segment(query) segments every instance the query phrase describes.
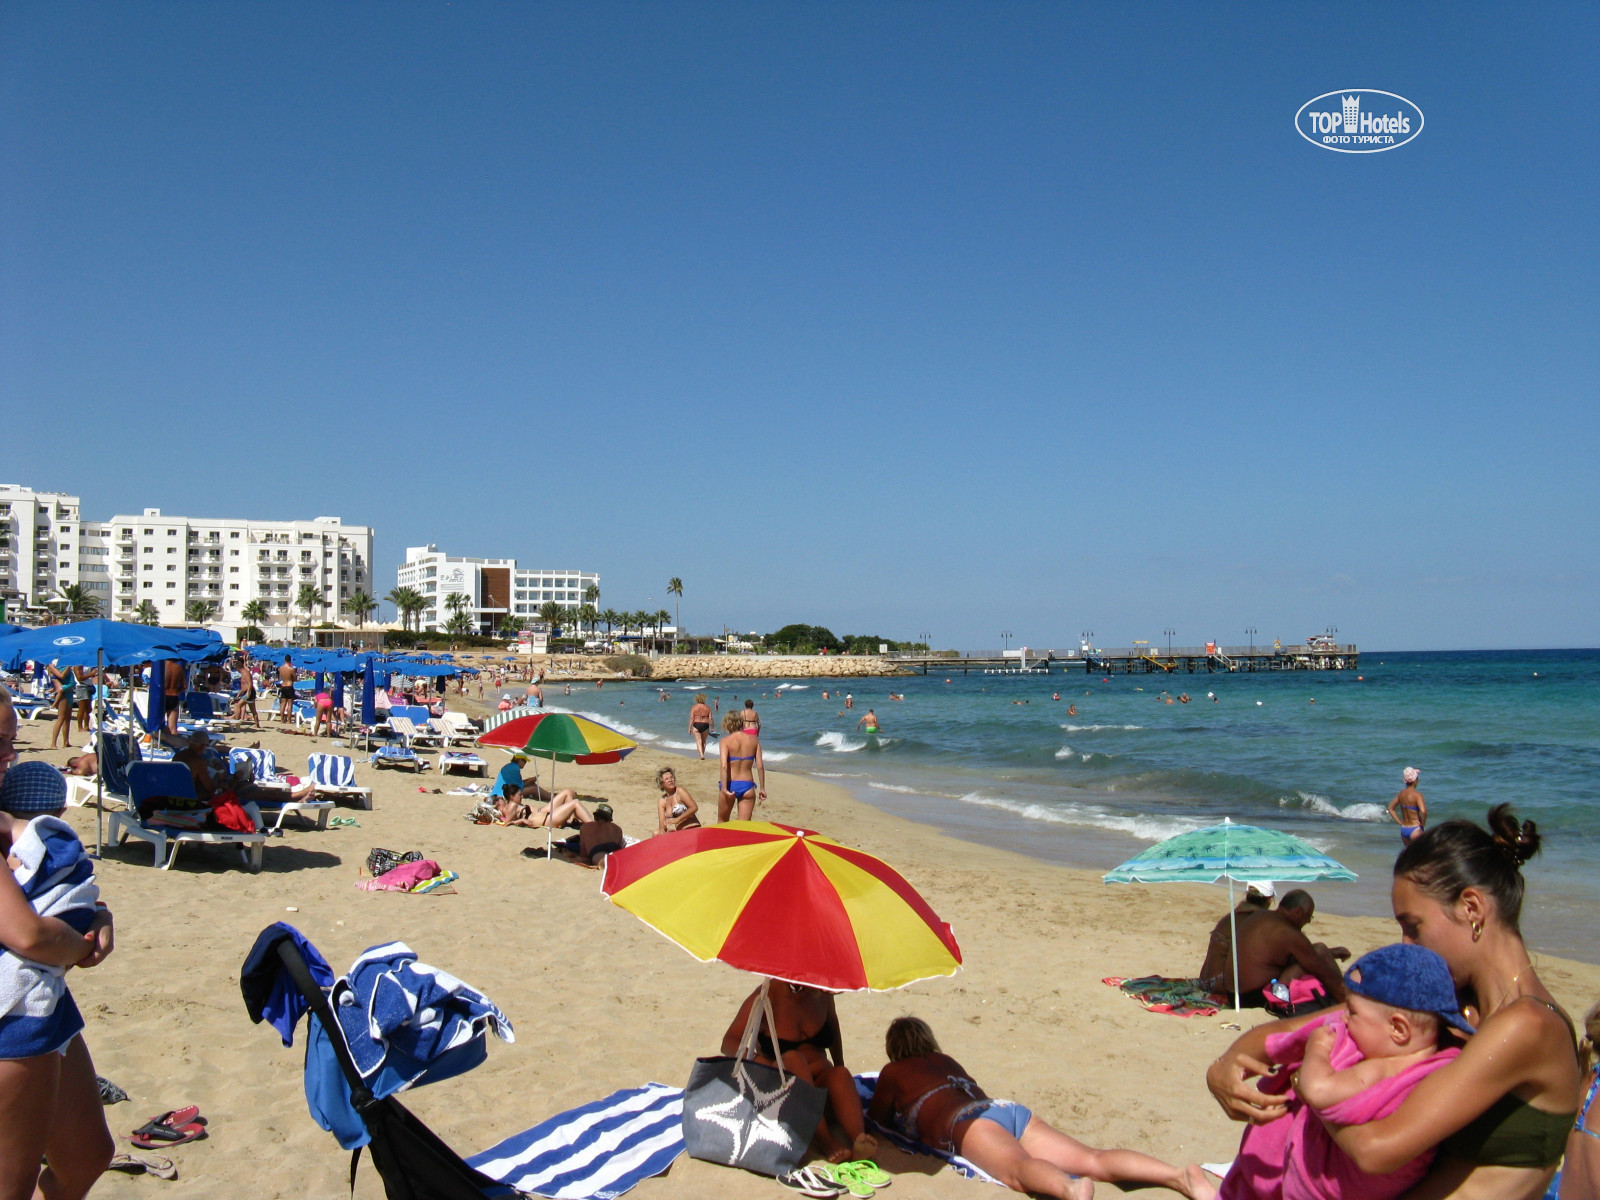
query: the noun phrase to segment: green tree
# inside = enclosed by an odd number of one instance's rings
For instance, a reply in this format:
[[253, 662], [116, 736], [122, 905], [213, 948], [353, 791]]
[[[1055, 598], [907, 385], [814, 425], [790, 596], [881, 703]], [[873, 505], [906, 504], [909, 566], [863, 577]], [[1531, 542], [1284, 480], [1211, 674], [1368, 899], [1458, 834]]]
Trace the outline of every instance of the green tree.
[[521, 631], [522, 624], [519, 618], [511, 614], [507, 614], [500, 619], [499, 631], [502, 636], [509, 638], [513, 637]]
[[[683, 593], [683, 583], [680, 577], [673, 577], [667, 583], [667, 593], [674, 597], [673, 621], [676, 630], [680, 628], [679, 613], [679, 606]], [[677, 632], [674, 636], [674, 650], [676, 650]]]
[[389, 592], [385, 598], [389, 603], [393, 604], [402, 623], [403, 629], [410, 629], [412, 625], [412, 618], [426, 609], [429, 605], [426, 599], [420, 592], [408, 587], [397, 587]]
[[241, 607], [240, 614], [242, 618], [253, 626], [264, 626], [270, 619], [270, 610], [266, 602], [260, 598], [248, 602]]
[[597, 619], [607, 625], [608, 638], [621, 618], [621, 615], [615, 609], [607, 608], [598, 613]]
[[323, 591], [316, 584], [306, 583], [299, 586], [296, 598], [296, 606], [304, 610], [306, 617], [306, 628], [309, 640], [311, 640], [312, 618], [313, 611], [326, 603]]
[[378, 608], [378, 602], [364, 591], [359, 590], [346, 600], [345, 607], [355, 615], [359, 628], [363, 628], [365, 619]]
[[78, 619], [92, 619], [100, 614], [100, 602], [92, 590], [83, 584], [64, 584], [59, 589], [60, 600], [64, 603], [64, 613]]
[[599, 615], [592, 603], [586, 603], [577, 610], [577, 618], [581, 625], [587, 625], [592, 633], [599, 618]]
[[217, 606], [214, 601], [203, 599], [198, 599], [187, 602], [185, 611], [186, 619], [193, 623], [204, 624], [215, 618]]
[[800, 653], [821, 650], [837, 653], [843, 647], [841, 642], [828, 628], [796, 623], [781, 628], [768, 636], [768, 641], [778, 648]]
[[470, 614], [457, 607], [445, 624], [445, 632], [456, 635], [464, 635], [472, 632], [473, 621]]
[[589, 605], [593, 606], [597, 605], [600, 599], [601, 593], [599, 586], [595, 584], [591, 584], [586, 587], [583, 595], [584, 602]]
[[153, 601], [147, 599], [141, 602], [135, 611], [139, 622], [146, 625], [153, 626], [159, 624], [159, 610]]
[[656, 630], [656, 639], [658, 643], [662, 636], [662, 632], [667, 621], [672, 618], [672, 614], [664, 609], [661, 609], [650, 615]]
[[545, 601], [539, 608], [537, 614], [541, 621], [545, 623], [551, 637], [555, 636], [567, 612], [562, 605], [554, 601]]

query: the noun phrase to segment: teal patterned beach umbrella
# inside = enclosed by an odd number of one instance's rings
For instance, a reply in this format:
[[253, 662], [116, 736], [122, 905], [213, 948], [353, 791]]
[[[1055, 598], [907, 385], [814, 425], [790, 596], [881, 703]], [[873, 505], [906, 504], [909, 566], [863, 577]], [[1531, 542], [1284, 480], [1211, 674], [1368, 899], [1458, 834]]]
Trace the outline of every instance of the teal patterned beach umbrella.
[[1355, 880], [1358, 875], [1302, 839], [1275, 830], [1225, 821], [1221, 824], [1181, 834], [1158, 843], [1103, 876], [1105, 883], [1195, 882], [1212, 883], [1227, 877], [1229, 884], [1230, 933], [1233, 945], [1235, 1009], [1239, 1011], [1237, 924], [1235, 916], [1234, 882], [1257, 883], [1273, 881]]
[[1226, 821], [1222, 824], [1180, 834], [1152, 846], [1103, 876], [1106, 883], [1157, 882], [1215, 882], [1225, 877], [1241, 882], [1339, 880], [1355, 880], [1357, 875], [1300, 838], [1280, 831]]

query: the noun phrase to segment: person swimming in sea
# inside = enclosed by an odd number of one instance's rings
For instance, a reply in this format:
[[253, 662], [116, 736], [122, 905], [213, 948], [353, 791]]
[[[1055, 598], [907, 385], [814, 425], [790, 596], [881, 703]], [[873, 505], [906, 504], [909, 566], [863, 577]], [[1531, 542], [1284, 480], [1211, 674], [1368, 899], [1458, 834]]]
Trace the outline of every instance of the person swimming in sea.
[[874, 711], [869, 708], [867, 712], [857, 723], [857, 728], [862, 730], [869, 735], [875, 735], [879, 733], [879, 724]]
[[1404, 787], [1388, 804], [1387, 813], [1399, 824], [1403, 844], [1407, 844], [1422, 833], [1425, 827], [1427, 812], [1424, 798], [1416, 786], [1420, 776], [1418, 769], [1408, 766], [1402, 772]]

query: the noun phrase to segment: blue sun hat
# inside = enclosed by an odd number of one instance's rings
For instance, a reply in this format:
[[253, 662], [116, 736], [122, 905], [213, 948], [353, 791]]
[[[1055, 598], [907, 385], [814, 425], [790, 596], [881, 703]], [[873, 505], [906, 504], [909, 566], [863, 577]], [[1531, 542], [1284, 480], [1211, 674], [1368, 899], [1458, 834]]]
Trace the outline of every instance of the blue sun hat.
[[1392, 1007], [1434, 1014], [1457, 1030], [1469, 1035], [1476, 1032], [1461, 1015], [1459, 1002], [1446, 961], [1436, 952], [1414, 944], [1397, 943], [1372, 951], [1358, 959], [1345, 973], [1345, 985], [1350, 992]]
[[42, 760], [32, 760], [10, 767], [0, 785], [0, 811], [17, 816], [30, 818], [43, 813], [54, 813], [66, 808], [67, 790], [66, 780], [59, 769]]

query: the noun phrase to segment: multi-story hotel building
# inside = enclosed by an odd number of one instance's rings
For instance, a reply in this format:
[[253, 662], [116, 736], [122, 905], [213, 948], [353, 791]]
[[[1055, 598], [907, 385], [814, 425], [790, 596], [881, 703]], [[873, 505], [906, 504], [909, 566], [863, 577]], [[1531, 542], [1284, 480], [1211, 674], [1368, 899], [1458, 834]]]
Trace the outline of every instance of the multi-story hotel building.
[[42, 614], [48, 601], [58, 597], [63, 586], [78, 584], [88, 587], [105, 610], [110, 608], [110, 582], [104, 543], [97, 536], [85, 537], [85, 527], [79, 520], [79, 496], [54, 492], [39, 492], [24, 486], [0, 483], [0, 595], [6, 602], [8, 612], [14, 615], [30, 609]]
[[210, 601], [217, 624], [244, 625], [241, 609], [254, 599], [267, 605], [272, 625], [289, 625], [307, 615], [297, 602], [302, 585], [310, 584], [320, 592], [322, 600], [310, 615], [314, 621], [352, 626], [359, 616], [348, 608], [348, 600], [358, 593], [372, 594], [372, 528], [343, 524], [339, 517], [278, 521], [168, 516], [153, 507], [138, 515], [119, 515], [95, 527], [106, 534], [114, 599], [109, 616], [130, 621], [146, 600], [155, 604], [162, 624], [182, 623], [191, 601]]
[[431, 633], [441, 630], [452, 615], [446, 597], [456, 592], [469, 598], [464, 608], [477, 632], [495, 633], [508, 615], [529, 627], [543, 603], [554, 602], [572, 610], [582, 605], [589, 587], [599, 588], [599, 574], [574, 570], [540, 570], [519, 567], [514, 559], [449, 556], [431, 545], [407, 548], [405, 561], [397, 570], [397, 586], [418, 591], [429, 603], [421, 615], [420, 628]]

